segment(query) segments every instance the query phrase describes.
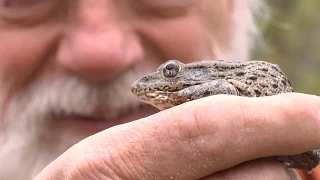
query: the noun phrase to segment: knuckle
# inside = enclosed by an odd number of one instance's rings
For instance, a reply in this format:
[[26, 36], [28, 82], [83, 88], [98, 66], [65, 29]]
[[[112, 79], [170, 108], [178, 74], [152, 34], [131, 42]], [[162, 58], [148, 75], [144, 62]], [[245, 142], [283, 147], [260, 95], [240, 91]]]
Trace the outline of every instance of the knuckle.
[[218, 112], [220, 108], [215, 108], [215, 105], [212, 105], [212, 100], [209, 106], [216, 110], [207, 110], [209, 102], [203, 101], [194, 101], [194, 103], [189, 103], [186, 113], [180, 115], [179, 120], [179, 124], [178, 128], [180, 141], [185, 142], [189, 146], [189, 150], [196, 152], [200, 156], [217, 158], [216, 157], [224, 156], [225, 152], [225, 146], [229, 137], [229, 131], [222, 129], [230, 122], [225, 123], [225, 118], [222, 114]]

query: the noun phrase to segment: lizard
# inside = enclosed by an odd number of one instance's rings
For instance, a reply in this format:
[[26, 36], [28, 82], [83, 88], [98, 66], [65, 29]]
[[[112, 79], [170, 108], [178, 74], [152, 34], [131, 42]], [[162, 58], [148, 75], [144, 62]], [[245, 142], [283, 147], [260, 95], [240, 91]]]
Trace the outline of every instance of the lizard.
[[[276, 95], [276, 94], [292, 92], [294, 91], [288, 78], [278, 65], [263, 61], [257, 61], [237, 62], [222, 60], [203, 60], [185, 64], [177, 60], [169, 60], [158, 67], [157, 71], [147, 75], [139, 79], [132, 84], [131, 89], [132, 93], [136, 95], [143, 102], [152, 105], [160, 110], [164, 110], [183, 103], [212, 95], [225, 94], [249, 97], [256, 97]], [[320, 163], [320, 150], [313, 150], [301, 154], [288, 156], [276, 156], [272, 157], [289, 168], [301, 169], [309, 172]]]

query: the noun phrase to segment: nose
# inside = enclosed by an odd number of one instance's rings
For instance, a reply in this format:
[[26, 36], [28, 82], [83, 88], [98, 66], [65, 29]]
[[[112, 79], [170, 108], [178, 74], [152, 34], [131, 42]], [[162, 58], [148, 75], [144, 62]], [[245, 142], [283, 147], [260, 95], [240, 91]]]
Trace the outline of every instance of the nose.
[[[121, 24], [110, 18], [102, 18], [96, 16], [102, 16], [103, 12], [97, 15], [97, 9], [94, 10], [81, 15], [71, 26], [72, 26], [64, 35], [61, 39], [58, 49], [57, 58], [60, 65], [65, 69], [86, 79], [93, 81], [107, 81], [131, 66], [138, 61], [142, 59], [143, 54], [141, 45], [137, 36], [134, 32], [128, 30], [128, 28], [122, 28]], [[103, 11], [107, 11], [104, 8]], [[95, 15], [89, 14], [94, 13]]]

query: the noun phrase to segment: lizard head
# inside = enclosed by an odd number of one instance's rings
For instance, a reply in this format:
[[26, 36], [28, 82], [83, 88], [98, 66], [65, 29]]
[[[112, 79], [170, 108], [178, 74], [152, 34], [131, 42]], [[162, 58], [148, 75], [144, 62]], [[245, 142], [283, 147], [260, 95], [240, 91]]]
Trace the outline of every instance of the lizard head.
[[147, 75], [135, 81], [131, 86], [131, 90], [141, 101], [151, 105], [161, 110], [166, 109], [171, 107], [182, 103], [186, 101], [180, 99], [185, 97], [179, 97], [178, 94], [179, 91], [191, 86], [203, 83], [206, 78], [202, 77], [206, 75], [202, 68], [201, 72], [196, 68], [180, 62], [176, 60], [170, 60], [159, 66], [156, 72]]

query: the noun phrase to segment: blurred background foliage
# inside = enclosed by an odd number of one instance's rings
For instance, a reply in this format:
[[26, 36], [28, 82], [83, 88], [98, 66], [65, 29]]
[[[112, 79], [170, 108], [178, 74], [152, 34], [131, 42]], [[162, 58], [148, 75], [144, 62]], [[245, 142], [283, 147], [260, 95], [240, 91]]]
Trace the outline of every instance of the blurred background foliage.
[[267, 1], [269, 10], [269, 19], [267, 22], [262, 16], [257, 19], [257, 23], [260, 27], [262, 38], [253, 54], [253, 59], [269, 61], [280, 65], [281, 69], [287, 74], [296, 92], [300, 92], [312, 94], [320, 95], [320, 19], [318, 19], [320, 15], [320, 0], [280, 0], [271, 0]]

